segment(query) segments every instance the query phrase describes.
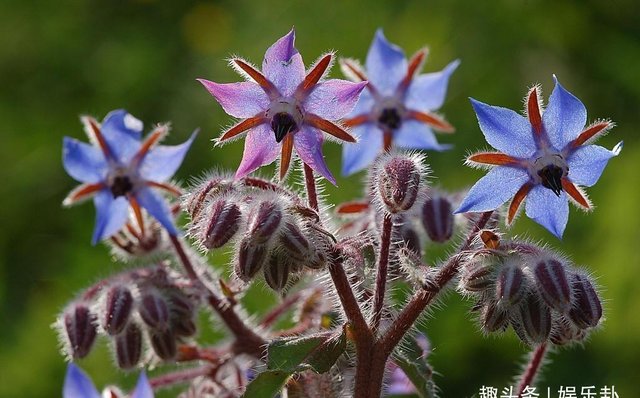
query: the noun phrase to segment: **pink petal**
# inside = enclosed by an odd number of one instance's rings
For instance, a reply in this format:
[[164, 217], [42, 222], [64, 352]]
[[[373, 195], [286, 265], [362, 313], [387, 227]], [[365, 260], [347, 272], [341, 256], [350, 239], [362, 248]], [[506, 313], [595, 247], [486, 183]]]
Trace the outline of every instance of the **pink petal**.
[[262, 124], [248, 131], [245, 141], [243, 157], [235, 176], [236, 179], [243, 178], [260, 167], [274, 162], [278, 156], [281, 148], [275, 139], [275, 135], [268, 124]]
[[336, 181], [326, 165], [322, 151], [323, 136], [321, 131], [308, 125], [304, 125], [301, 130], [294, 134], [294, 146], [298, 155], [302, 161], [311, 167], [316, 172], [321, 175], [333, 184], [336, 185]]
[[244, 82], [221, 84], [202, 79], [197, 79], [221, 105], [227, 114], [237, 118], [246, 118], [254, 116], [258, 113], [266, 110], [269, 105], [269, 100], [263, 89], [257, 84], [253, 82]]
[[355, 106], [363, 89], [368, 82], [353, 83], [345, 80], [333, 79], [318, 84], [307, 98], [305, 102], [305, 110], [328, 120], [335, 120], [343, 118], [349, 114]]
[[304, 64], [301, 56], [295, 47], [295, 31], [292, 29], [289, 33], [277, 41], [266, 51], [263, 63], [262, 70], [268, 80], [270, 80], [278, 89], [283, 96], [291, 96], [299, 84], [304, 80], [305, 74]]

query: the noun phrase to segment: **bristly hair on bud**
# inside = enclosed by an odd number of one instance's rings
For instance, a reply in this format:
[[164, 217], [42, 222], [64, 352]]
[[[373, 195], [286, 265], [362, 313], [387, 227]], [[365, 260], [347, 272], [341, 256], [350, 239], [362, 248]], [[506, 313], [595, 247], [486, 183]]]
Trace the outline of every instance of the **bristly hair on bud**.
[[62, 344], [63, 351], [69, 359], [78, 359], [86, 357], [92, 349], [97, 336], [97, 329], [98, 319], [96, 315], [92, 310], [89, 304], [83, 301], [79, 301], [70, 303], [53, 326], [57, 328], [59, 332], [59, 337]]
[[392, 213], [399, 213], [409, 210], [418, 202], [422, 202], [426, 184], [426, 178], [430, 172], [425, 162], [424, 155], [416, 153], [394, 151], [378, 157], [369, 176], [370, 191], [374, 192], [373, 201], [379, 209]]

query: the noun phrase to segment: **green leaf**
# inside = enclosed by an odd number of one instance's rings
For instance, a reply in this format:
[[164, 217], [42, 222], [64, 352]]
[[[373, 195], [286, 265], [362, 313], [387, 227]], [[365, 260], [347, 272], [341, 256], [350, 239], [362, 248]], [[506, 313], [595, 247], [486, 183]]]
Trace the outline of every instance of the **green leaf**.
[[347, 341], [345, 333], [341, 333], [333, 336], [324, 342], [313, 351], [310, 354], [306, 359], [302, 366], [306, 365], [317, 373], [323, 373], [328, 372], [345, 350]]
[[423, 351], [414, 337], [407, 336], [402, 344], [402, 348], [397, 350], [394, 356], [394, 361], [403, 371], [415, 387], [420, 398], [431, 398], [435, 397], [434, 386], [432, 379], [432, 369], [425, 359]]
[[294, 337], [279, 339], [271, 342], [268, 348], [268, 356], [267, 367], [271, 370], [278, 370], [291, 373], [300, 372], [309, 369], [311, 369], [318, 373], [323, 373], [328, 371], [344, 351], [346, 347], [346, 337], [344, 333], [335, 334], [328, 332], [302, 337]]
[[276, 370], [268, 370], [257, 375], [257, 377], [248, 384], [245, 393], [241, 396], [244, 398], [260, 398], [273, 397], [280, 392], [291, 375], [290, 373]]

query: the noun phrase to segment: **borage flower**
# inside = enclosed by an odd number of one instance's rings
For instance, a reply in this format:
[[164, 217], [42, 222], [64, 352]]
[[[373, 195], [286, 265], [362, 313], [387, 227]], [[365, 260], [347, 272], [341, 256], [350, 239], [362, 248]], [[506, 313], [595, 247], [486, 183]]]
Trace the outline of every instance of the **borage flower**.
[[582, 102], [563, 88], [554, 76], [555, 86], [546, 109], [541, 111], [539, 87], [532, 88], [526, 98], [526, 118], [507, 108], [491, 106], [471, 99], [482, 131], [488, 143], [500, 152], [480, 152], [468, 157], [467, 164], [496, 166], [473, 186], [456, 212], [482, 212], [496, 209], [508, 200], [512, 198], [507, 215], [507, 225], [512, 223], [522, 202], [526, 197], [526, 215], [561, 239], [568, 220], [568, 197], [582, 209], [590, 210], [592, 206], [586, 195], [579, 186], [592, 186], [598, 181], [609, 159], [618, 155], [622, 148], [622, 141], [611, 150], [590, 144], [614, 126], [611, 121], [598, 121], [585, 128], [587, 117], [586, 109]]
[[343, 149], [343, 175], [350, 175], [369, 166], [382, 150], [388, 151], [394, 145], [401, 148], [443, 150], [450, 146], [438, 144], [432, 129], [442, 132], [450, 133], [454, 131], [453, 127], [441, 117], [433, 112], [442, 106], [446, 94], [449, 78], [459, 64], [458, 60], [452, 62], [440, 72], [419, 75], [427, 54], [426, 49], [419, 50], [408, 62], [401, 48], [388, 42], [384, 36], [382, 30], [378, 30], [370, 47], [366, 61], [366, 71], [362, 69], [356, 61], [348, 59], [341, 60], [342, 71], [353, 80], [358, 81], [369, 80], [367, 88], [362, 94], [354, 110], [345, 122], [347, 126], [353, 127], [353, 132], [361, 140], [355, 144], [344, 144]]
[[142, 123], [124, 110], [117, 110], [108, 114], [101, 125], [91, 117], [80, 118], [93, 146], [65, 136], [63, 146], [63, 165], [68, 174], [82, 184], [71, 192], [63, 202], [66, 206], [74, 204], [93, 196], [97, 214], [92, 244], [113, 235], [125, 225], [131, 207], [144, 236], [143, 208], [163, 225], [170, 234], [175, 236], [178, 232], [174, 224], [170, 209], [161, 195], [154, 190], [159, 189], [178, 197], [181, 193], [179, 189], [167, 181], [172, 177], [182, 162], [196, 134], [183, 144], [175, 146], [164, 146], [156, 145], [168, 134], [168, 126], [159, 124], [145, 140], [141, 142]]
[[[63, 398], [99, 398], [102, 396], [98, 391], [90, 378], [79, 368], [75, 364], [70, 363], [67, 368], [63, 389]], [[141, 372], [139, 378], [131, 398], [153, 398], [154, 396], [152, 389], [144, 372]], [[103, 396], [114, 396], [111, 394], [106, 394]]]
[[272, 163], [280, 155], [280, 179], [284, 178], [289, 168], [293, 148], [304, 163], [334, 184], [335, 180], [327, 167], [322, 153], [323, 131], [343, 141], [355, 142], [354, 138], [341, 126], [333, 122], [345, 117], [354, 106], [366, 82], [356, 83], [336, 79], [322, 80], [329, 68], [333, 57], [332, 53], [324, 55], [306, 74], [302, 58], [294, 46], [295, 33], [292, 29], [288, 34], [277, 41], [266, 51], [261, 72], [241, 58], [235, 58], [230, 61], [238, 72], [247, 78], [246, 82], [224, 84], [198, 79], [220, 104], [229, 115], [243, 120], [223, 133], [217, 142], [221, 143], [247, 132], [242, 161], [234, 177], [242, 178], [262, 166]]

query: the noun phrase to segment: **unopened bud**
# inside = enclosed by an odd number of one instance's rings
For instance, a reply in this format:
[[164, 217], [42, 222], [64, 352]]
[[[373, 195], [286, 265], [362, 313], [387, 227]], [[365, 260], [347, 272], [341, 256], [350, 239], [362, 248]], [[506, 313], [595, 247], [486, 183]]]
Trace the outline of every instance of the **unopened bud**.
[[115, 285], [110, 287], [106, 295], [105, 304], [105, 309], [103, 321], [103, 327], [107, 334], [111, 335], [115, 335], [121, 332], [128, 322], [132, 311], [134, 301], [131, 292], [126, 286], [119, 285]]
[[420, 186], [420, 171], [415, 160], [405, 157], [396, 156], [390, 158], [383, 162], [382, 166], [377, 176], [377, 185], [381, 199], [387, 207], [388, 212], [395, 213], [405, 211], [411, 208], [414, 204], [417, 198]]
[[280, 226], [283, 218], [283, 213], [281, 207], [276, 203], [272, 201], [264, 201], [252, 207], [248, 219], [248, 236], [257, 243], [265, 243], [273, 236]]
[[397, 229], [399, 235], [400, 241], [404, 246], [415, 253], [420, 256], [422, 255], [422, 246], [417, 232], [412, 226], [407, 224], [404, 224]]
[[541, 343], [547, 340], [551, 331], [551, 313], [549, 308], [545, 303], [540, 301], [535, 295], [529, 294], [520, 305], [520, 310], [519, 312], [522, 330], [527, 338], [526, 342], [537, 344]]
[[194, 300], [185, 294], [178, 290], [170, 291], [167, 295], [167, 299], [169, 304], [171, 316], [174, 317], [191, 317], [195, 310], [195, 305]]
[[493, 267], [490, 265], [482, 263], [472, 264], [464, 273], [461, 282], [464, 289], [471, 292], [481, 292], [491, 287], [495, 281], [493, 273]]
[[279, 256], [275, 255], [270, 258], [268, 264], [264, 268], [264, 274], [265, 280], [270, 287], [275, 290], [278, 291], [282, 290], [286, 284], [288, 280], [290, 269], [288, 262], [284, 259]]
[[169, 324], [169, 307], [167, 302], [159, 293], [153, 292], [143, 293], [139, 303], [138, 310], [143, 321], [152, 328], [160, 330], [164, 330], [168, 328]]
[[294, 223], [286, 223], [280, 236], [280, 241], [289, 254], [293, 257], [299, 260], [304, 260], [309, 254], [309, 242], [300, 229]]
[[174, 333], [178, 336], [186, 337], [190, 337], [195, 335], [197, 331], [197, 327], [193, 319], [189, 318], [181, 318], [175, 320], [172, 324], [172, 329]]
[[185, 208], [190, 215], [192, 220], [195, 220], [205, 208], [209, 199], [223, 192], [226, 192], [232, 189], [232, 185], [231, 180], [227, 180], [221, 176], [214, 176], [198, 185], [187, 195], [183, 204], [183, 208]]
[[502, 305], [512, 306], [518, 303], [523, 297], [526, 290], [526, 287], [524, 283], [524, 275], [522, 269], [516, 264], [508, 262], [501, 269], [497, 279], [496, 288], [496, 299], [499, 300]]
[[422, 209], [422, 223], [430, 239], [435, 242], [443, 243], [449, 240], [453, 233], [454, 216], [451, 202], [445, 196], [436, 196], [436, 197], [426, 200]]
[[129, 323], [126, 327], [123, 332], [116, 336], [115, 340], [116, 352], [116, 359], [119, 367], [123, 369], [130, 369], [136, 366], [140, 360], [142, 352], [142, 332], [139, 326], [135, 323]]
[[571, 291], [567, 277], [564, 268], [560, 262], [553, 259], [543, 261], [539, 261], [534, 267], [533, 271], [536, 281], [536, 285], [543, 298], [550, 307], [562, 313], [568, 312], [571, 307]]
[[554, 326], [550, 336], [550, 341], [554, 344], [560, 346], [583, 341], [586, 337], [588, 333], [583, 329], [578, 328], [570, 321], [564, 317], [560, 317], [557, 322], [554, 322]]
[[72, 356], [75, 358], [83, 358], [89, 353], [96, 338], [97, 333], [95, 324], [97, 320], [95, 314], [92, 313], [87, 305], [83, 303], [78, 303], [71, 306], [63, 315], [64, 327], [67, 335]]
[[265, 263], [267, 256], [267, 249], [265, 245], [261, 244], [257, 244], [250, 240], [244, 239], [246, 240], [241, 241], [238, 247], [238, 254], [234, 269], [235, 269], [235, 274], [242, 280], [246, 282], [250, 281]]
[[508, 313], [500, 308], [495, 303], [491, 302], [482, 307], [481, 318], [481, 322], [482, 328], [486, 333], [493, 332], [501, 332], [505, 330], [508, 326]]
[[177, 346], [175, 337], [173, 333], [170, 329], [165, 330], [154, 330], [150, 332], [150, 342], [154, 352], [156, 353], [158, 357], [162, 359], [167, 361], [172, 360], [176, 357], [177, 353]]
[[303, 265], [311, 269], [315, 269], [316, 270], [324, 268], [327, 262], [327, 257], [325, 253], [320, 250], [316, 250], [314, 253], [304, 260]]
[[579, 327], [583, 329], [597, 326], [602, 316], [602, 307], [600, 299], [593, 285], [588, 278], [580, 274], [574, 274], [572, 277], [572, 288], [574, 292], [574, 302], [569, 314], [572, 321]]
[[225, 244], [234, 236], [240, 227], [241, 213], [237, 204], [228, 202], [227, 200], [221, 199], [214, 202], [211, 206], [210, 212], [205, 219], [204, 225], [207, 227], [203, 229], [202, 244], [209, 249], [222, 247]]

